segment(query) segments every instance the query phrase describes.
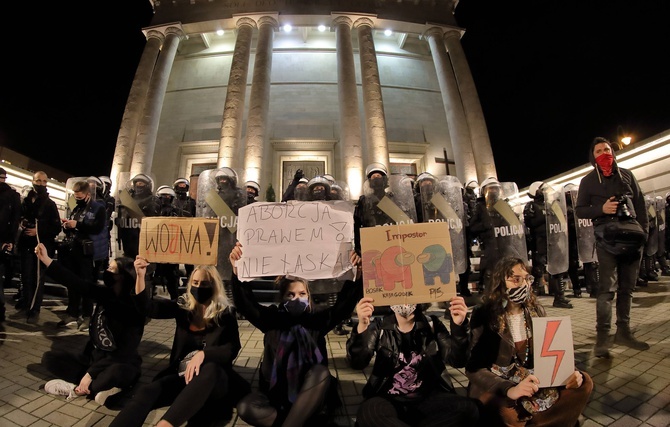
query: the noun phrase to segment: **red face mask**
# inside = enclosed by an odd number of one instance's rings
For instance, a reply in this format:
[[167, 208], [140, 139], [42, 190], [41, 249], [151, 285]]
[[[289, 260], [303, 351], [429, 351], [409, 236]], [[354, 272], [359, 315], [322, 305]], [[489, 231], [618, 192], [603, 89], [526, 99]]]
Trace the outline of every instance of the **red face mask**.
[[607, 153], [603, 153], [595, 159], [595, 161], [602, 171], [604, 176], [610, 176], [612, 173], [612, 166], [614, 158], [612, 154]]

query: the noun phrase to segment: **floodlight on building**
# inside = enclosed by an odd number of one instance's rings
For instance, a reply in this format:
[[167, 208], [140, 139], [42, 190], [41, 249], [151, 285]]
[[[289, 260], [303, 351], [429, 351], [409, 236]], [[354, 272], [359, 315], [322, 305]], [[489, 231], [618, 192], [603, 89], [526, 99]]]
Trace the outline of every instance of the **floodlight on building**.
[[289, 24], [285, 24], [283, 27], [284, 32], [291, 32], [292, 28], [293, 27]]
[[387, 29], [384, 31], [384, 35], [387, 36], [387, 37], [392, 35], [393, 34], [392, 30], [388, 29]]
[[220, 29], [216, 31], [216, 34], [219, 36], [223, 36], [224, 34], [224, 30]]
[[318, 31], [320, 32], [324, 32], [326, 30], [326, 26], [322, 24], [318, 26]]

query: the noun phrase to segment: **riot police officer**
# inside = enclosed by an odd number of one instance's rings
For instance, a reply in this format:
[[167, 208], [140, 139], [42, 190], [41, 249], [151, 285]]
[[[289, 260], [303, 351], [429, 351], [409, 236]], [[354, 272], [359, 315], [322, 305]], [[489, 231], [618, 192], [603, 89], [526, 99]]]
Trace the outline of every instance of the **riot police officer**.
[[179, 178], [173, 182], [173, 190], [175, 195], [172, 204], [178, 217], [196, 217], [196, 202], [189, 194], [190, 184], [189, 180], [185, 178]]
[[[161, 284], [167, 290], [172, 300], [176, 300], [178, 296], [179, 268], [179, 264], [169, 263], [157, 263], [152, 283], [152, 290], [155, 295], [156, 291], [156, 285]], [[177, 197], [175, 192], [169, 185], [162, 185], [156, 191], [156, 197], [159, 207], [159, 216], [166, 217], [175, 217], [180, 216], [174, 206], [174, 201]]]
[[253, 203], [257, 201], [260, 194], [260, 187], [258, 183], [254, 181], [250, 180], [245, 183], [246, 188], [247, 200], [247, 205]]
[[331, 181], [323, 176], [317, 176], [308, 181], [307, 185], [308, 191], [308, 201], [323, 201], [330, 200], [331, 190]]
[[117, 224], [119, 237], [123, 250], [125, 256], [135, 259], [139, 251], [139, 239], [141, 222], [141, 218], [145, 216], [157, 216], [159, 212], [159, 208], [153, 193], [153, 180], [146, 174], [141, 173], [134, 176], [131, 180], [126, 183], [126, 193], [130, 196], [130, 200], [123, 201], [123, 194], [121, 194], [118, 209]]

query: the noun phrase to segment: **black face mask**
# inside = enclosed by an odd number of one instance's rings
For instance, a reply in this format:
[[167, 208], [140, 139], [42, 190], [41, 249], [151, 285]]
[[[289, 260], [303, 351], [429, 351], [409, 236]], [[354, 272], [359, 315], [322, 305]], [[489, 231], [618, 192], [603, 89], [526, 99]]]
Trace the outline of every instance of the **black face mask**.
[[374, 189], [383, 189], [384, 187], [384, 178], [373, 178], [371, 179], [370, 180], [370, 186]]
[[147, 194], [148, 192], [148, 188], [145, 186], [138, 186], [134, 188], [134, 195], [137, 196], [143, 196]]
[[170, 206], [172, 203], [172, 198], [168, 197], [161, 197], [160, 200], [162, 205], [165, 206]]
[[204, 304], [212, 298], [213, 294], [213, 288], [210, 286], [205, 286], [207, 287], [201, 286], [205, 283], [204, 281], [200, 283], [201, 287], [191, 287], [190, 291], [191, 295], [195, 298], [198, 303]]
[[76, 204], [78, 207], [82, 207], [86, 206], [86, 200], [85, 198], [83, 199], [74, 199], [76, 200]]
[[315, 200], [325, 200], [325, 191], [323, 190], [315, 190], [313, 191], [312, 192], [312, 199]]
[[117, 295], [120, 295], [123, 287], [123, 277], [121, 273], [114, 273], [106, 269], [103, 273], [103, 282], [107, 287], [112, 288]]
[[47, 186], [43, 185], [42, 185], [33, 184], [34, 189], [37, 194], [39, 195], [43, 195], [47, 193]]
[[247, 194], [247, 204], [251, 204], [255, 202], [255, 196], [252, 194]]
[[287, 312], [294, 316], [298, 316], [305, 312], [309, 305], [309, 298], [296, 298], [287, 301], [284, 303], [284, 307]]

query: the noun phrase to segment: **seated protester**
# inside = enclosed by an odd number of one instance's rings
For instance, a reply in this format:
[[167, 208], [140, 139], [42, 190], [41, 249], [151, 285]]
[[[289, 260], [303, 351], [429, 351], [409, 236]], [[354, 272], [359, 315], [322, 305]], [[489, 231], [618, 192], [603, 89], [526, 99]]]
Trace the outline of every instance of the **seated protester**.
[[80, 294], [91, 299], [97, 303], [90, 322], [89, 339], [83, 352], [49, 351], [42, 356], [42, 365], [48, 370], [61, 378], [47, 382], [44, 388], [47, 393], [66, 396], [70, 399], [80, 396], [86, 396], [103, 406], [108, 397], [134, 385], [140, 377], [142, 359], [137, 350], [144, 332], [146, 305], [150, 296], [144, 292], [135, 292], [136, 276], [131, 259], [123, 257], [110, 261], [108, 269], [103, 273], [104, 286], [85, 281], [58, 262], [50, 259], [44, 245], [40, 243], [36, 249], [37, 255], [47, 268], [47, 275], [58, 282], [66, 285], [69, 290], [76, 287]]
[[[142, 426], [151, 410], [161, 407], [170, 406], [158, 423], [159, 427], [180, 426], [187, 422], [191, 425], [204, 426], [231, 415], [237, 394], [243, 396], [250, 392], [250, 385], [233, 370], [232, 365], [241, 347], [237, 321], [232, 307], [223, 290], [223, 283], [215, 266], [201, 265], [195, 267], [187, 285], [187, 292], [175, 301], [158, 297], [150, 300], [148, 314], [150, 318], [164, 319], [173, 318], [177, 322], [168, 367], [156, 375], [153, 381], [138, 388], [130, 400], [118, 414], [110, 425], [123, 427]], [[148, 262], [138, 256], [134, 263], [137, 273], [137, 292], [144, 292], [146, 286], [145, 279]]]
[[[356, 282], [346, 281], [338, 295], [336, 303], [318, 312], [314, 312], [307, 280], [288, 276], [279, 276], [276, 280], [279, 289], [280, 305], [261, 306], [253, 295], [251, 288], [241, 283], [237, 276], [236, 261], [242, 257], [242, 245], [238, 242], [231, 252], [229, 259], [233, 267], [232, 288], [235, 305], [241, 314], [254, 326], [264, 333], [264, 349], [259, 378], [259, 390], [242, 399], [237, 406], [238, 416], [245, 422], [254, 426], [302, 426], [317, 422], [314, 415], [325, 409], [331, 409], [331, 399], [338, 399], [336, 388], [336, 379], [330, 375], [325, 337], [332, 329], [351, 314], [356, 302], [362, 295], [362, 276], [358, 267]], [[350, 262], [356, 266], [360, 266], [360, 258], [352, 251]]]
[[366, 297], [360, 300], [356, 307], [359, 323], [353, 330], [347, 342], [347, 357], [353, 369], [364, 369], [375, 356], [374, 366], [362, 393], [365, 400], [361, 403], [357, 415], [358, 427], [379, 426], [471, 426], [477, 423], [479, 416], [476, 400], [456, 394], [445, 365], [462, 368], [467, 361], [468, 335], [467, 307], [462, 297], [453, 297], [449, 305], [451, 334], [437, 316], [425, 316], [422, 305], [410, 304], [390, 306], [394, 313], [380, 318], [371, 319], [374, 309], [372, 298]]
[[[575, 426], [579, 416], [586, 405], [593, 388], [593, 382], [588, 374], [575, 370], [568, 380], [565, 386], [541, 388], [537, 377], [532, 374], [533, 362], [533, 349], [531, 331], [531, 317], [545, 317], [545, 310], [537, 301], [531, 287], [533, 280], [524, 261], [514, 257], [505, 257], [498, 261], [493, 270], [491, 285], [486, 291], [483, 304], [475, 308], [471, 317], [471, 344], [470, 357], [466, 366], [466, 374], [469, 380], [468, 395], [479, 400], [484, 404], [482, 415], [483, 425], [532, 426]], [[524, 379], [512, 381], [513, 374], [527, 375]]]

